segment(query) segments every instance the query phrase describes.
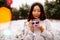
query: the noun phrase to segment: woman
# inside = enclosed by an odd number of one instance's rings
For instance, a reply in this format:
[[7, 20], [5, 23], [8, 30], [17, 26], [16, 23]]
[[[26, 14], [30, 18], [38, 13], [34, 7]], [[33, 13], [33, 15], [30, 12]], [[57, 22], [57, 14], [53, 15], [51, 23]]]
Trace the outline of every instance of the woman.
[[34, 3], [31, 7], [30, 12], [28, 18], [28, 24], [25, 29], [26, 34], [25, 32], [23, 39], [26, 40], [53, 40], [53, 39], [52, 36], [53, 38], [50, 25], [49, 23], [51, 22], [47, 19], [46, 18], [46, 17], [43, 7], [40, 3]]

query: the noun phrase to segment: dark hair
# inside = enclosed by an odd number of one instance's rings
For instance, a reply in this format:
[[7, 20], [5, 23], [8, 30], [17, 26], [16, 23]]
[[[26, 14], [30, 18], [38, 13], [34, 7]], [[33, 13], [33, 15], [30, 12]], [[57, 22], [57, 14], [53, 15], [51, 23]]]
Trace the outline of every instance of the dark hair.
[[40, 18], [39, 16], [40, 20], [45, 20], [46, 18], [46, 17], [43, 6], [39, 3], [34, 3], [31, 7], [28, 17], [28, 21], [35, 19], [34, 18], [32, 14], [32, 12], [35, 6], [38, 5], [40, 7], [41, 13]]

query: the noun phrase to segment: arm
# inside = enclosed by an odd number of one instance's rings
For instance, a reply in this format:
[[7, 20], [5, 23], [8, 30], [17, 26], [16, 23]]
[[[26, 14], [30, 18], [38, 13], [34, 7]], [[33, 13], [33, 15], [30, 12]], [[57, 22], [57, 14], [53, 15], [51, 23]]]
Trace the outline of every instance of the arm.
[[50, 38], [50, 40], [54, 40], [53, 37], [54, 37], [51, 25], [50, 26], [50, 21], [49, 20], [45, 20], [45, 23], [46, 29], [40, 34], [49, 40]]
[[22, 40], [23, 39], [27, 36], [29, 30], [28, 26], [28, 22], [26, 22], [28, 21], [24, 22], [24, 25], [23, 30], [25, 30], [21, 32], [23, 32]]
[[22, 39], [23, 39], [30, 33], [34, 32], [34, 29], [31, 22], [33, 21], [29, 21], [29, 22], [24, 23], [24, 30], [23, 28], [24, 32]]

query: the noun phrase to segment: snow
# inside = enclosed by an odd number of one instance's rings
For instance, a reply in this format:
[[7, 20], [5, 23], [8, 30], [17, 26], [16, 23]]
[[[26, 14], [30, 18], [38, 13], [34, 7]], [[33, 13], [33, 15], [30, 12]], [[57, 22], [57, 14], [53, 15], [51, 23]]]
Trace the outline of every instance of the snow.
[[[21, 37], [20, 36], [24, 28], [24, 23], [28, 20], [14, 20], [16, 21], [12, 21], [9, 23], [9, 27], [7, 23], [6, 23], [8, 27], [7, 27], [4, 29], [0, 30], [0, 40], [20, 40]], [[51, 25], [54, 31], [54, 29], [55, 29], [59, 31], [60, 31], [60, 20], [49, 20], [51, 21]], [[4, 33], [5, 32], [6, 33], [4, 30], [6, 29], [9, 29], [10, 33], [9, 31], [10, 34], [9, 35], [11, 34], [12, 35], [7, 37], [3, 35]], [[16, 36], [20, 37], [17, 39]], [[3, 27], [5, 26], [4, 24]], [[1, 25], [0, 24], [0, 26], [1, 26]], [[8, 31], [7, 33], [8, 34]]]

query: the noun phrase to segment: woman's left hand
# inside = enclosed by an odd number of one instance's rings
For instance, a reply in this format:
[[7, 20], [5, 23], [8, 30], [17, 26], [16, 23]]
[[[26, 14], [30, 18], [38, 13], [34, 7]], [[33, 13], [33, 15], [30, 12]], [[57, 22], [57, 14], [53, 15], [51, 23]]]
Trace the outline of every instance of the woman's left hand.
[[42, 32], [44, 31], [44, 30], [43, 26], [38, 24], [36, 27], [37, 28]]

